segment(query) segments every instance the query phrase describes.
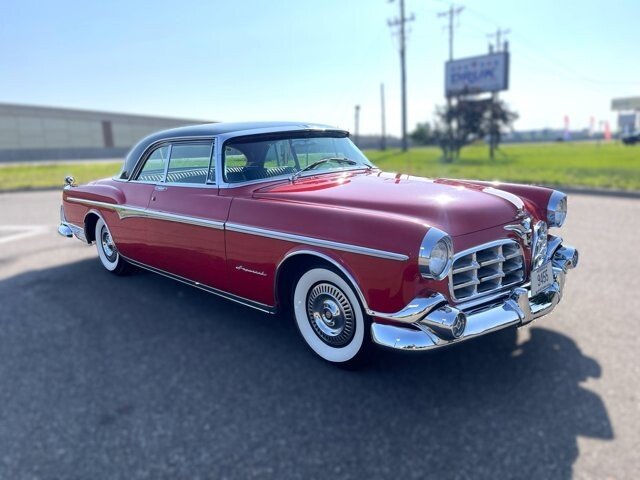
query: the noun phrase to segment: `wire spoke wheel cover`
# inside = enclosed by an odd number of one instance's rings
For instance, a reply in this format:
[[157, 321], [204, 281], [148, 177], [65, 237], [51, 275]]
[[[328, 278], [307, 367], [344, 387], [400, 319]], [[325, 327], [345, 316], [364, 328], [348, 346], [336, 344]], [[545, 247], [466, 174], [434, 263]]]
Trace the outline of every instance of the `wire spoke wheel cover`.
[[354, 360], [363, 347], [365, 336], [365, 317], [355, 292], [346, 280], [336, 273], [326, 268], [317, 267], [309, 270], [302, 275], [295, 286], [293, 294], [293, 312], [297, 326], [304, 340], [315, 353], [326, 360], [335, 363], [343, 363]]
[[355, 331], [355, 320], [352, 307], [346, 296], [339, 288], [332, 284], [323, 282], [314, 286], [309, 293], [307, 303], [307, 311], [309, 322], [316, 333], [327, 345], [339, 347], [349, 343]]

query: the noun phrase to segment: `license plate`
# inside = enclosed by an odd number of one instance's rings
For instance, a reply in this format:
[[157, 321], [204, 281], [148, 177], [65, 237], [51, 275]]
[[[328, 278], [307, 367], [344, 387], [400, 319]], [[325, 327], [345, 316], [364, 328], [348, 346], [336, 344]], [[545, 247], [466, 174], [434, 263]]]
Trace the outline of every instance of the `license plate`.
[[538, 268], [533, 270], [531, 280], [531, 288], [532, 292], [531, 297], [535, 296], [550, 286], [553, 282], [553, 268], [551, 262], [547, 262], [546, 264]]

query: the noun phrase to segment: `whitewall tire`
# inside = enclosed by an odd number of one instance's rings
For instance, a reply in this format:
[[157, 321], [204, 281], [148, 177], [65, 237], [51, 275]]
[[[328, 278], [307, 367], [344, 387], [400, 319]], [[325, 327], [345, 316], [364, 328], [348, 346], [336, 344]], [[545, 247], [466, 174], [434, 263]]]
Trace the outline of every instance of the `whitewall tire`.
[[111, 235], [111, 233], [108, 227], [102, 218], [99, 218], [96, 223], [95, 230], [95, 241], [100, 261], [105, 269], [115, 274], [119, 275], [126, 272], [128, 265], [119, 253]]
[[351, 364], [361, 359], [369, 342], [368, 321], [363, 312], [356, 294], [348, 282], [335, 272], [321, 267], [315, 267], [305, 272], [296, 283], [293, 295], [293, 311], [296, 324], [303, 339], [316, 354], [328, 362], [339, 364]]

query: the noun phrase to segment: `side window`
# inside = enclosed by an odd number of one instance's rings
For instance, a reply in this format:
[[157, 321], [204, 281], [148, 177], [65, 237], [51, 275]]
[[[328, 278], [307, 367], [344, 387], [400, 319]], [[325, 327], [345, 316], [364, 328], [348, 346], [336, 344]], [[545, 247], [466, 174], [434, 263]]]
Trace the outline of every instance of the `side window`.
[[214, 165], [209, 171], [212, 149], [212, 143], [207, 143], [193, 143], [173, 144], [171, 150], [166, 182], [173, 183], [202, 184], [215, 182]]
[[142, 169], [135, 180], [150, 182], [160, 182], [163, 180], [166, 164], [168, 157], [169, 147], [167, 145], [156, 148], [147, 159]]
[[236, 148], [227, 145], [224, 150], [224, 172], [226, 180], [231, 183], [235, 183], [245, 181], [245, 168], [248, 162], [246, 155]]

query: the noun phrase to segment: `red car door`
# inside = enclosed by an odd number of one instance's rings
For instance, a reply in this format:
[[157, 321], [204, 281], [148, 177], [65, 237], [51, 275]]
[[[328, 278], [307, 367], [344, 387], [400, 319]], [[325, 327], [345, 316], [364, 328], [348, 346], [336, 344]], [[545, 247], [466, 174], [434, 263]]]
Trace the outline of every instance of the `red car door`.
[[226, 289], [225, 267], [226, 268], [224, 224], [227, 218], [231, 202], [230, 197], [221, 197], [216, 185], [212, 155], [212, 141], [173, 142], [170, 146], [169, 162], [165, 180], [157, 183], [153, 190], [147, 210], [147, 240], [148, 252], [152, 257], [148, 264], [163, 271], [218, 289]]
[[113, 184], [123, 193], [124, 199], [122, 203], [125, 208], [120, 213], [104, 211], [105, 219], [115, 240], [119, 251], [126, 257], [145, 264], [150, 264], [154, 257], [149, 249], [147, 234], [148, 222], [145, 212], [148, 207], [156, 183], [162, 181], [167, 167], [170, 145], [164, 144], [152, 149], [148, 154], [139, 172], [134, 172], [135, 178], [129, 181], [118, 181]]

